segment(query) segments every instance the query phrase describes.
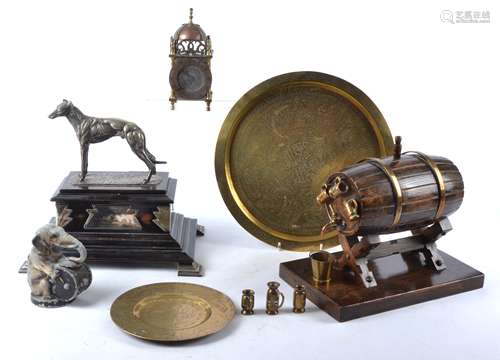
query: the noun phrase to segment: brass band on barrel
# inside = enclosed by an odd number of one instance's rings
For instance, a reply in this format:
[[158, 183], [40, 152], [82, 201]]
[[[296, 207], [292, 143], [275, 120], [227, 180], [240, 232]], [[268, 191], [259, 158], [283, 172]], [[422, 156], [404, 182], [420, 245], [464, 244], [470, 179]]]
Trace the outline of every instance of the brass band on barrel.
[[435, 219], [440, 219], [444, 211], [445, 206], [446, 192], [444, 180], [441, 171], [435, 162], [425, 154], [417, 151], [411, 151], [403, 153], [406, 154], [413, 155], [428, 165], [437, 183], [439, 194], [439, 201], [435, 216]]
[[365, 160], [379, 168], [388, 178], [390, 182], [394, 192], [396, 196], [396, 206], [392, 226], [396, 226], [399, 222], [401, 217], [402, 211], [402, 190], [396, 175], [395, 174], [392, 169], [385, 165], [380, 159], [374, 158], [369, 158]]

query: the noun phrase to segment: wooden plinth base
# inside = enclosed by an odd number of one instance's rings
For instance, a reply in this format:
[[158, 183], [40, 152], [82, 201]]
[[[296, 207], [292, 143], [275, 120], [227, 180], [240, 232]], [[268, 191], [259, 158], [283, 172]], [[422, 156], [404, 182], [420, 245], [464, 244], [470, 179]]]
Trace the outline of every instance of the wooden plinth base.
[[[64, 228], [66, 232], [80, 240], [87, 249], [87, 259], [89, 263], [154, 265], [155, 266], [177, 262], [179, 276], [202, 276], [202, 267], [194, 259], [196, 236], [204, 234], [204, 227], [198, 225], [196, 220], [172, 211], [177, 181], [164, 172], [159, 172], [151, 178], [150, 184], [142, 184], [147, 174], [139, 172], [89, 172], [85, 181], [81, 183], [78, 172], [71, 172], [63, 181], [51, 200], [55, 202], [58, 213], [58, 224]], [[69, 250], [64, 253], [69, 256], [75, 253]]]
[[444, 271], [438, 272], [425, 264], [425, 260], [419, 252], [408, 253], [403, 256], [398, 254], [374, 260], [369, 263], [378, 284], [376, 288], [365, 288], [361, 282], [350, 271], [333, 271], [332, 279], [329, 284], [316, 286], [313, 282], [309, 258], [280, 263], [279, 276], [291, 286], [301, 284], [305, 286], [308, 299], [337, 320], [341, 322], [419, 303], [480, 288], [484, 285], [484, 274], [463, 263], [443, 252], [439, 251], [447, 267]]

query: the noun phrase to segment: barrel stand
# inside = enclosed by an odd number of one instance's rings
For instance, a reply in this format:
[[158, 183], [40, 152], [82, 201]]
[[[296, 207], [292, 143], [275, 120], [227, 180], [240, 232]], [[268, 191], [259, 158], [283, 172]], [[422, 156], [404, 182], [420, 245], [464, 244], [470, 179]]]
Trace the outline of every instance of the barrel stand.
[[410, 252], [418, 251], [422, 252], [425, 257], [427, 264], [431, 265], [436, 271], [441, 271], [447, 268], [443, 259], [437, 250], [436, 241], [452, 229], [451, 223], [447, 217], [443, 217], [430, 226], [412, 231], [413, 236], [382, 242], [381, 243], [379, 235], [365, 236], [360, 239], [356, 236], [349, 236], [339, 233], [339, 241], [344, 253], [337, 259], [334, 265], [338, 268], [343, 268], [348, 267], [359, 277], [366, 288], [376, 287], [377, 283], [373, 274], [368, 267], [368, 261], [400, 253], [403, 257]]

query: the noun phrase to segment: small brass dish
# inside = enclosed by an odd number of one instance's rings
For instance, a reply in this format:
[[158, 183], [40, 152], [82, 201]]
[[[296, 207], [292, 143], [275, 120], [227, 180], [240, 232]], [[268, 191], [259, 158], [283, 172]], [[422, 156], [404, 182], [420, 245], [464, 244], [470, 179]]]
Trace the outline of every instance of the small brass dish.
[[112, 305], [110, 313], [114, 323], [128, 334], [147, 340], [167, 342], [190, 340], [206, 336], [220, 331], [231, 321], [235, 314], [235, 306], [227, 296], [216, 290], [200, 285], [184, 283], [156, 283], [135, 288], [126, 292], [118, 297]]
[[240, 98], [228, 114], [219, 133], [215, 157], [215, 170], [220, 191], [228, 208], [240, 225], [257, 238], [269, 244], [286, 250], [303, 251], [317, 250], [338, 245], [337, 235], [334, 230], [321, 236], [320, 230], [328, 220], [324, 210], [315, 201], [317, 191], [331, 173], [369, 157], [383, 157], [392, 152], [393, 142], [389, 128], [377, 107], [362, 91], [346, 81], [331, 75], [315, 72], [295, 72], [277, 76], [260, 83]]

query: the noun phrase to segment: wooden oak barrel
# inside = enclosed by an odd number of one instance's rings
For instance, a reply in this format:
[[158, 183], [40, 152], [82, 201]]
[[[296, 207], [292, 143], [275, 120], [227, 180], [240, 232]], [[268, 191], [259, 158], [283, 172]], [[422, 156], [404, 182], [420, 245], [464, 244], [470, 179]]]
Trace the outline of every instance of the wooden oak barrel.
[[330, 176], [318, 198], [318, 202], [325, 205], [331, 221], [345, 235], [362, 235], [390, 233], [418, 229], [433, 223], [437, 220], [454, 212], [460, 207], [464, 194], [464, 186], [461, 174], [455, 165], [445, 157], [430, 156], [417, 152], [408, 152], [401, 155], [379, 159], [367, 159]]

